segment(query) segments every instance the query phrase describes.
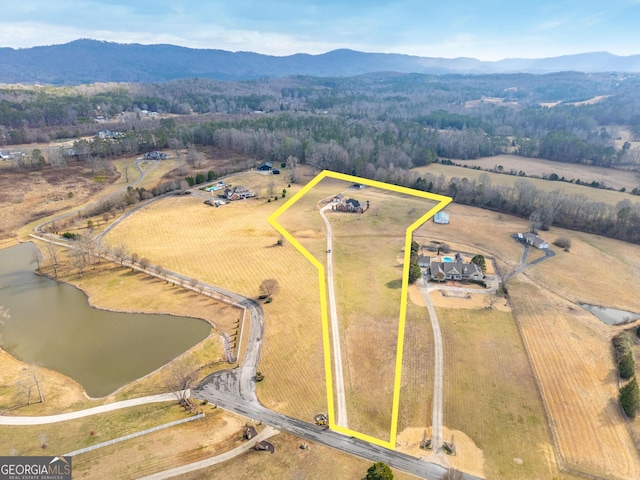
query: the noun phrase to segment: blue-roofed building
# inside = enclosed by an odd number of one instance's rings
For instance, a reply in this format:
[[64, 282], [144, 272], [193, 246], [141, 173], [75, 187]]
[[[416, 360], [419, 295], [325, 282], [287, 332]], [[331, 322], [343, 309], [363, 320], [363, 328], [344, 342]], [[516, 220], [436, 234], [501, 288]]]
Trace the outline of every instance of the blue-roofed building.
[[450, 218], [449, 214], [443, 211], [436, 213], [433, 218], [434, 222], [434, 223], [441, 224], [449, 224]]

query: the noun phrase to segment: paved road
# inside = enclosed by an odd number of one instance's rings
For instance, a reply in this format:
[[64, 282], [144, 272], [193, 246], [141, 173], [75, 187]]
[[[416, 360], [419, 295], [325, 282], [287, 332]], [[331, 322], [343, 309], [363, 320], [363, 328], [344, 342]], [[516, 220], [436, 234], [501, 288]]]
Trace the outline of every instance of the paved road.
[[280, 431], [268, 426], [255, 437], [232, 450], [210, 458], [160, 472], [137, 479], [140, 480], [161, 480], [178, 476], [194, 471], [209, 467], [229, 460], [253, 448], [256, 443], [263, 441], [279, 433]]
[[432, 408], [432, 450], [435, 454], [439, 454], [442, 450], [443, 434], [443, 381], [444, 376], [443, 367], [443, 356], [442, 335], [437, 315], [434, 307], [429, 295], [429, 284], [422, 278], [418, 283], [421, 293], [426, 303], [432, 326], [434, 341], [434, 384]]
[[77, 411], [54, 415], [42, 416], [0, 416], [0, 425], [35, 425], [50, 424], [84, 417], [144, 404], [172, 401], [176, 402], [178, 397], [173, 393], [163, 394], [143, 397], [116, 402]]
[[[287, 432], [310, 441], [319, 443], [374, 462], [381, 461], [396, 469], [430, 480], [439, 480], [445, 474], [446, 470], [443, 466], [420, 459], [373, 444], [321, 427], [269, 410], [258, 404], [247, 402], [241, 399], [227, 395], [210, 385], [204, 385], [193, 391], [193, 396], [212, 403], [220, 407], [260, 421], [281, 431]], [[479, 478], [468, 474], [462, 474], [461, 480], [480, 480]]]
[[331, 209], [332, 205], [331, 203], [320, 209], [320, 214], [326, 226], [327, 232], [327, 266], [326, 270], [331, 323], [332, 341], [334, 360], [334, 366], [335, 370], [334, 379], [336, 399], [336, 424], [343, 427], [347, 427], [348, 423], [346, 403], [346, 396], [344, 384], [344, 376], [341, 349], [340, 334], [334, 283], [333, 271], [332, 242], [332, 230], [331, 225], [324, 212]]

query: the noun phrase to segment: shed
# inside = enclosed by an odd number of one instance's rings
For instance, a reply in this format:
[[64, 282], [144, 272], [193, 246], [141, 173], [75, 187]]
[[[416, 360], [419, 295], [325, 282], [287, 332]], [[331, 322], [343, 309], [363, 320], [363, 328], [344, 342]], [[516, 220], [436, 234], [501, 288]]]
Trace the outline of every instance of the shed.
[[434, 215], [434, 223], [441, 224], [449, 224], [450, 218], [449, 214], [443, 211], [440, 211]]
[[268, 171], [272, 169], [272, 162], [267, 161], [263, 161], [257, 168], [257, 170], [264, 171]]
[[518, 237], [523, 239], [526, 243], [535, 247], [539, 249], [545, 249], [549, 248], [549, 243], [545, 241], [536, 235], [532, 233], [525, 233], [523, 234], [518, 234]]

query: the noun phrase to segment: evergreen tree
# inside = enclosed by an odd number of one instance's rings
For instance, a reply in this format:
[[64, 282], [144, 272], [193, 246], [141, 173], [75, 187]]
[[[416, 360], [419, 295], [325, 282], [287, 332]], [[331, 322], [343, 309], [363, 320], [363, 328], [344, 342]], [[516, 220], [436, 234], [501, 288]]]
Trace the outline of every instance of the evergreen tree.
[[393, 474], [389, 466], [382, 462], [376, 462], [368, 469], [364, 480], [393, 480]]
[[630, 418], [635, 418], [637, 412], [640, 407], [640, 391], [635, 375], [630, 382], [629, 382], [621, 388], [619, 397], [621, 405], [626, 415]]
[[629, 351], [620, 358], [618, 363], [618, 367], [619, 373], [621, 378], [628, 379], [634, 376], [635, 370], [633, 351]]

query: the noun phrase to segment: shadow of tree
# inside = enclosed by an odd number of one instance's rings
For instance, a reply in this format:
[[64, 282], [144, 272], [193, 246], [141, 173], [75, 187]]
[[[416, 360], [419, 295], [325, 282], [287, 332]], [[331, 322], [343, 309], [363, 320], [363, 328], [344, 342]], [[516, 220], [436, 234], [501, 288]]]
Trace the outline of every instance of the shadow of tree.
[[397, 289], [401, 288], [402, 284], [402, 279], [398, 279], [387, 282], [385, 285], [388, 288], [393, 289]]

